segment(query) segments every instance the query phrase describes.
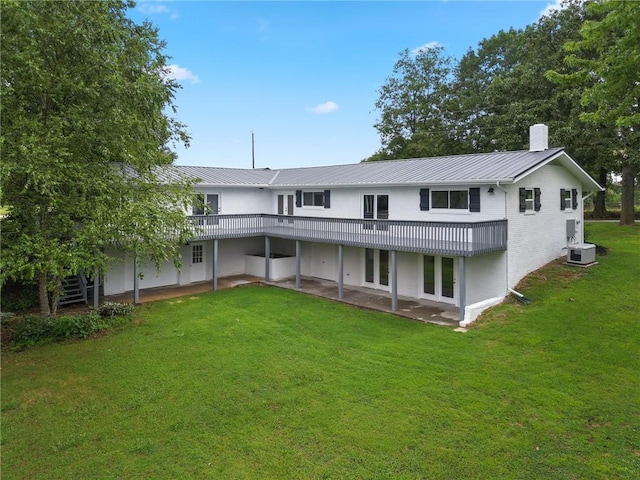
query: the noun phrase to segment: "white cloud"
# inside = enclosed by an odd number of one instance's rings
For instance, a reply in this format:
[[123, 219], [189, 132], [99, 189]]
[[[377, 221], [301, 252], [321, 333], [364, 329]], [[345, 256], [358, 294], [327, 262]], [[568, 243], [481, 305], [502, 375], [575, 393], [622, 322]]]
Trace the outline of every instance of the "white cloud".
[[327, 101], [327, 102], [320, 104], [315, 107], [311, 109], [311, 111], [317, 114], [323, 114], [330, 113], [339, 109], [338, 105], [335, 102], [331, 101]]
[[175, 64], [167, 66], [168, 71], [166, 75], [167, 78], [179, 81], [187, 81], [191, 83], [202, 83], [198, 76], [188, 69]]
[[540, 17], [548, 16], [549, 15], [556, 11], [557, 11], [562, 9], [566, 7], [562, 4], [562, 0], [555, 0], [551, 3], [547, 4], [545, 8], [540, 12]]
[[424, 51], [440, 47], [444, 47], [442, 46], [444, 45], [436, 41], [432, 41], [420, 46], [415, 48], [411, 51], [411, 55], [416, 55], [421, 52]]
[[147, 15], [156, 15], [169, 14], [171, 20], [178, 18], [178, 15], [176, 10], [168, 7], [162, 0], [154, 2], [150, 1], [143, 1], [138, 4], [137, 9], [141, 12]]

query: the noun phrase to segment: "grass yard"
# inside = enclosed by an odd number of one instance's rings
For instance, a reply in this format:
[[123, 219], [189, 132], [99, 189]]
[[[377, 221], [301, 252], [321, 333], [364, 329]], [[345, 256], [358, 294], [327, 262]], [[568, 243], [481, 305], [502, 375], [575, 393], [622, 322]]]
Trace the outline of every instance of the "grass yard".
[[640, 479], [640, 229], [609, 224], [587, 224], [587, 240], [610, 248], [597, 266], [585, 269], [555, 263], [532, 275], [518, 287], [534, 302], [525, 306], [510, 301], [491, 310], [467, 333], [375, 313], [277, 288], [251, 286], [150, 304], [137, 308], [137, 325], [90, 340], [51, 344], [2, 355], [2, 479], [167, 478], [272, 479]]

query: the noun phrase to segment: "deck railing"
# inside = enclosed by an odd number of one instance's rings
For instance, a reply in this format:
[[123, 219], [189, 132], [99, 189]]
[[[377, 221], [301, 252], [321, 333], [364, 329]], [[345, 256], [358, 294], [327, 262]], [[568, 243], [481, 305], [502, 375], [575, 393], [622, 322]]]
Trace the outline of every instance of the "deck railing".
[[475, 222], [429, 222], [390, 220], [344, 219], [260, 214], [241, 214], [239, 215], [203, 215], [190, 217], [196, 237], [201, 240], [238, 238], [256, 236], [265, 236], [369, 248], [460, 256], [471, 256], [506, 250], [507, 243], [507, 220]]

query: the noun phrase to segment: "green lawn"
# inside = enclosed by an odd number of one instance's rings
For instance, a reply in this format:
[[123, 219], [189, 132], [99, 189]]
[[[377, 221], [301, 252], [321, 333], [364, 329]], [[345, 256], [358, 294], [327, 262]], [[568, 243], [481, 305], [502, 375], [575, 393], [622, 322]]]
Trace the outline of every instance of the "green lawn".
[[2, 479], [165, 478], [276, 479], [296, 478], [369, 479], [627, 479], [640, 478], [640, 228], [623, 228], [613, 224], [587, 224], [587, 240], [610, 248], [595, 267], [581, 269], [556, 263], [535, 274], [519, 287], [534, 302], [525, 306], [510, 301], [490, 311], [467, 333], [375, 313], [277, 288], [251, 286], [146, 305], [137, 309], [138, 324], [99, 338], [69, 343], [58, 343], [2, 354]]

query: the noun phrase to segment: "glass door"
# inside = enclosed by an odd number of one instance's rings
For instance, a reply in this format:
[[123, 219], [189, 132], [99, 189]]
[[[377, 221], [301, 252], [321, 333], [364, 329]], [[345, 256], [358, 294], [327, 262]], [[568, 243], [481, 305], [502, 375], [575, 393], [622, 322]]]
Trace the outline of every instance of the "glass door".
[[365, 249], [365, 260], [364, 264], [365, 276], [365, 286], [374, 288], [387, 290], [389, 285], [389, 251], [385, 250]]
[[457, 262], [451, 257], [442, 257], [430, 255], [423, 255], [422, 268], [422, 297], [448, 303], [455, 303], [456, 299], [456, 279], [455, 270]]
[[454, 298], [454, 259], [449, 257], [441, 257], [441, 296], [452, 299]]
[[210, 225], [216, 225], [219, 223], [219, 219], [217, 216], [220, 210], [219, 207], [219, 194], [206, 194], [206, 200], [207, 212], [205, 213], [209, 216], [212, 215], [216, 215], [216, 217], [208, 217], [207, 223]]
[[[372, 219], [387, 220], [389, 217], [389, 194], [365, 194], [363, 197], [363, 217], [365, 220]], [[376, 222], [365, 222], [363, 224], [363, 229], [373, 229]], [[386, 230], [388, 225], [379, 223], [377, 225], [377, 229], [382, 230]]]
[[[277, 214], [281, 216], [287, 215], [288, 216], [293, 216], [294, 212], [294, 194], [279, 194], [277, 197]], [[285, 220], [280, 216], [277, 221], [282, 224]], [[293, 218], [289, 218], [287, 223], [293, 223]]]

